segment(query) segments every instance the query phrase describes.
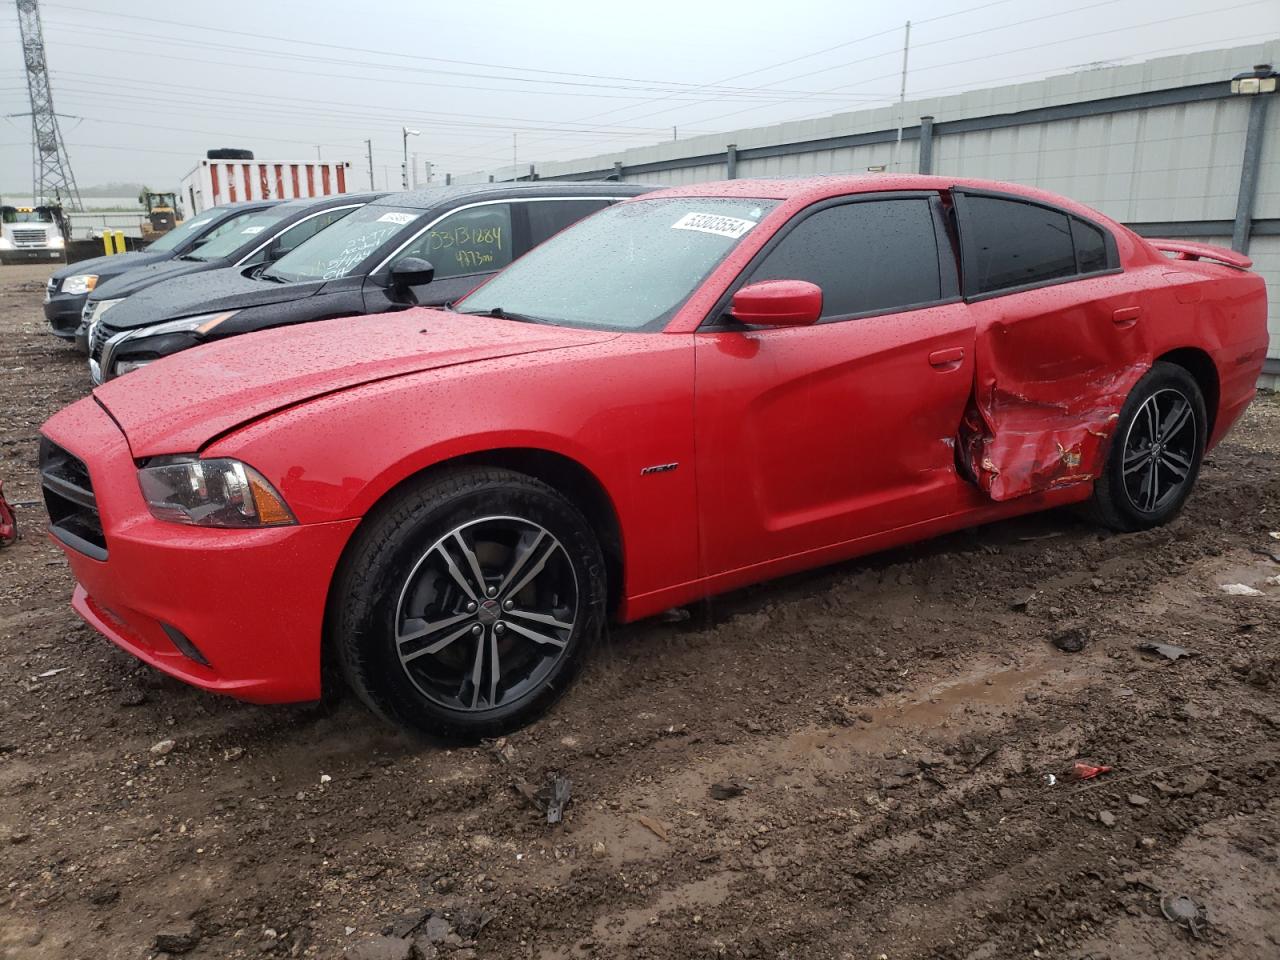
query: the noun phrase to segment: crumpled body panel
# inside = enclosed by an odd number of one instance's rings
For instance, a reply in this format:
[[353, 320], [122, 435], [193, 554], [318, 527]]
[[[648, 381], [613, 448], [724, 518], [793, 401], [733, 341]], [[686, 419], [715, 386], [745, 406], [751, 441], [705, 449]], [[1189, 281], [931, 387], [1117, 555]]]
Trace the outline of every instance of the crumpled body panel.
[[1034, 399], [992, 376], [979, 381], [961, 430], [964, 457], [978, 485], [994, 500], [1002, 501], [1070, 484], [1097, 479], [1102, 469], [1120, 410], [1129, 393], [1148, 367], [1134, 364], [1085, 384], [1056, 400]]
[[1123, 274], [979, 303], [973, 397], [960, 432], [961, 456], [973, 479], [993, 500], [1003, 501], [1099, 477], [1120, 410], [1130, 392], [1152, 363], [1143, 320]]

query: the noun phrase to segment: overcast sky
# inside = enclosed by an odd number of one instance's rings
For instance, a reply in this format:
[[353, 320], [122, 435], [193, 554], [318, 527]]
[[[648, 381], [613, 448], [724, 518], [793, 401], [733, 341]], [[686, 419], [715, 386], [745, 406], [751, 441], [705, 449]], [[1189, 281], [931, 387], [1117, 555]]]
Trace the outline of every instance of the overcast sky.
[[[511, 167], [514, 132], [521, 165], [608, 152], [683, 136], [834, 113], [897, 99], [905, 19], [913, 20], [907, 94], [910, 98], [1042, 77], [1090, 64], [1124, 62], [1280, 37], [1280, 0], [1223, 4], [1212, 0], [901, 0], [895, 3], [807, 0], [768, 3], [658, 0], [636, 5], [567, 0], [442, 4], [411, 0], [222, 0], [215, 4], [153, 0], [40, 0], [55, 101], [76, 178], [82, 187], [117, 181], [145, 182], [154, 189], [172, 189], [210, 146], [247, 147], [260, 158], [349, 160], [362, 187], [368, 182], [364, 139], [373, 138], [376, 186], [398, 186], [402, 124], [421, 131], [408, 142], [420, 165], [433, 160], [437, 175]], [[0, 6], [0, 115], [29, 111], [14, 5]], [[30, 191], [30, 123], [20, 116], [0, 124], [0, 187], [7, 199]]]

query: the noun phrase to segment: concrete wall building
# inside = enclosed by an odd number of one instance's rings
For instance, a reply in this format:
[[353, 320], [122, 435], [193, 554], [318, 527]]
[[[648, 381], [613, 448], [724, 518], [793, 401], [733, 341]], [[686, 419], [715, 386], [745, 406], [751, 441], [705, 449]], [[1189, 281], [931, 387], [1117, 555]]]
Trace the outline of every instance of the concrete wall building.
[[[675, 185], [716, 179], [862, 173], [880, 168], [1012, 181], [1058, 192], [1090, 205], [1146, 235], [1195, 239], [1245, 250], [1268, 282], [1272, 343], [1265, 386], [1280, 387], [1280, 110], [1275, 93], [1232, 93], [1231, 78], [1261, 64], [1280, 65], [1280, 39], [1250, 45], [1161, 58], [1131, 65], [1101, 67], [1024, 83], [906, 102], [901, 147], [896, 147], [900, 109], [895, 105], [660, 143], [576, 160], [532, 165], [521, 179], [594, 179], [615, 176], [625, 181]], [[454, 183], [512, 179], [511, 167], [451, 178]]]

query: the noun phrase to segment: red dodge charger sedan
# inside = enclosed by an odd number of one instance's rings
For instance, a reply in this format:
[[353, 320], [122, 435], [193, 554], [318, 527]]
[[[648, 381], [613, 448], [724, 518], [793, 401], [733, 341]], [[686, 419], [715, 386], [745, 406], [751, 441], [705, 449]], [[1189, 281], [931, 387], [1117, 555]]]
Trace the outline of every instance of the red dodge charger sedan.
[[475, 737], [526, 723], [561, 693], [608, 618], [630, 621], [719, 591], [1015, 514], [1086, 501], [1102, 524], [1131, 531], [1169, 521], [1189, 496], [1204, 453], [1222, 438], [1252, 399], [1267, 345], [1264, 286], [1245, 256], [1201, 244], [1146, 240], [1087, 207], [1037, 189], [939, 177], [881, 176], [716, 183], [667, 190], [617, 204], [550, 239], [449, 310], [425, 309], [275, 329], [187, 351], [101, 387], [44, 425], [41, 472], [51, 529], [76, 574], [75, 609], [109, 639], [152, 665], [199, 687], [265, 703], [317, 698], [329, 663], [378, 715], [426, 731]]

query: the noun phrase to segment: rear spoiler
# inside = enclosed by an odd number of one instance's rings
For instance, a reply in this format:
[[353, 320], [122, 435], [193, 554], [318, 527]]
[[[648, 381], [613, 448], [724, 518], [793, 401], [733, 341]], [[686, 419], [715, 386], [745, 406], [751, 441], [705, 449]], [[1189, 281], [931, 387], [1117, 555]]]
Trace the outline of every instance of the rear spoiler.
[[1241, 269], [1249, 269], [1254, 262], [1247, 256], [1216, 245], [1169, 239], [1152, 239], [1148, 241], [1160, 251], [1177, 254], [1176, 260], [1198, 260], [1203, 258]]

